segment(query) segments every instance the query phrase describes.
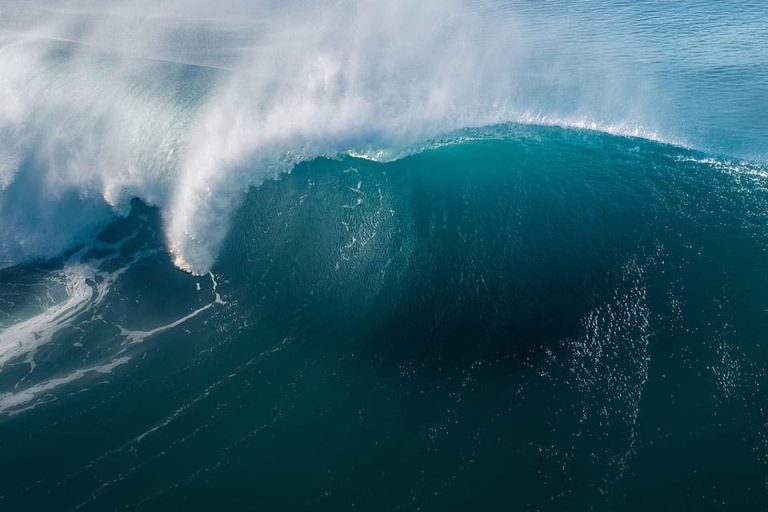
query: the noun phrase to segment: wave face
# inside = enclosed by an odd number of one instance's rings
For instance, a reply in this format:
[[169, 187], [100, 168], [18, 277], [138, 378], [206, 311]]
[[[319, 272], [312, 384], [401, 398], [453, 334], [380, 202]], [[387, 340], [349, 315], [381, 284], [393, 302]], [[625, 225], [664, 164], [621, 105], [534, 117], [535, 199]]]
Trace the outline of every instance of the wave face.
[[111, 223], [94, 242], [51, 261], [0, 270], [0, 496], [6, 509], [149, 510], [226, 508], [247, 511], [257, 498], [263, 508], [398, 509], [646, 510], [688, 506], [699, 510], [726, 499], [734, 509], [751, 510], [766, 502], [766, 347], [763, 341], [768, 318], [768, 168], [645, 140], [571, 129], [504, 125], [465, 131], [391, 163], [351, 157], [312, 159], [246, 193], [211, 274], [196, 276], [180, 271], [166, 248], [161, 210], [135, 200], [128, 215]]
[[[728, 12], [744, 21], [743, 34], [723, 33], [721, 7], [711, 16], [687, 16], [675, 11], [667, 14], [682, 21], [669, 33], [651, 21], [663, 4], [652, 2], [639, 8], [574, 5], [533, 5], [524, 1], [446, 0], [418, 2], [333, 1], [239, 2], [170, 1], [160, 6], [141, 0], [128, 0], [101, 7], [85, 1], [0, 1], [0, 92], [0, 222], [3, 226], [0, 266], [54, 256], [91, 238], [117, 214], [125, 214], [134, 196], [162, 209], [165, 239], [179, 267], [202, 275], [213, 266], [235, 209], [248, 189], [310, 158], [349, 152], [392, 157], [452, 130], [509, 121], [576, 126], [691, 144], [699, 148], [755, 159], [765, 155], [764, 135], [768, 120], [765, 104], [768, 63], [762, 38], [768, 17], [763, 3], [745, 2]], [[638, 31], [656, 42], [656, 46], [637, 39]], [[723, 51], [713, 63], [713, 47]], [[734, 48], [753, 48], [733, 56]], [[657, 55], [653, 64], [641, 55]]]

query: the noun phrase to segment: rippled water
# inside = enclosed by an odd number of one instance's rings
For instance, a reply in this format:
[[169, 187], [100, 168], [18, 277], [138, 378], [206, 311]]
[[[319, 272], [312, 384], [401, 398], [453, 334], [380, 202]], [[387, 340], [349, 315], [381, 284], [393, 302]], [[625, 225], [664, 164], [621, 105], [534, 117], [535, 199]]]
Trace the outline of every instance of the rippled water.
[[[666, 129], [667, 135], [699, 148], [742, 157], [765, 160], [768, 129], [768, 49], [764, 34], [768, 33], [768, 4], [761, 1], [736, 1], [714, 2], [703, 0], [672, 2], [650, 0], [601, 2], [588, 0], [583, 2], [554, 1], [505, 3], [510, 12], [519, 17], [521, 26], [530, 39], [530, 50], [557, 53], [563, 73], [579, 77], [583, 87], [598, 98], [605, 95], [606, 100], [615, 101], [613, 93], [623, 96], [617, 101], [637, 105], [638, 114]], [[596, 71], [601, 75], [597, 81], [591, 74]], [[602, 82], [608, 90], [596, 89]]]

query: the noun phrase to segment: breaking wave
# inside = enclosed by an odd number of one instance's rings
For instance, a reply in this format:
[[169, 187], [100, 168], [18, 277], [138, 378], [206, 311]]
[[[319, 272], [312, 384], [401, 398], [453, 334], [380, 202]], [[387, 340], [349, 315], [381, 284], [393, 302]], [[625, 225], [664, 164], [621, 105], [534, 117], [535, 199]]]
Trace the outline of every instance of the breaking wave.
[[76, 2], [55, 8], [44, 2], [2, 3], [7, 15], [0, 26], [0, 137], [0, 219], [5, 235], [0, 243], [0, 264], [6, 266], [31, 259], [50, 257], [91, 237], [116, 214], [124, 214], [134, 196], [162, 209], [166, 241], [179, 267], [199, 274], [207, 272], [215, 261], [233, 213], [249, 188], [290, 169], [298, 162], [323, 155], [354, 154], [397, 155], [453, 130], [510, 121], [580, 127], [661, 139], [673, 136], [660, 130], [642, 107], [645, 84], [620, 80], [608, 63], [595, 61], [577, 73], [564, 71], [557, 46], [541, 43], [521, 18], [482, 1], [372, 2], [222, 2], [214, 12], [203, 2], [172, 2], [160, 7], [136, 0], [102, 8]]

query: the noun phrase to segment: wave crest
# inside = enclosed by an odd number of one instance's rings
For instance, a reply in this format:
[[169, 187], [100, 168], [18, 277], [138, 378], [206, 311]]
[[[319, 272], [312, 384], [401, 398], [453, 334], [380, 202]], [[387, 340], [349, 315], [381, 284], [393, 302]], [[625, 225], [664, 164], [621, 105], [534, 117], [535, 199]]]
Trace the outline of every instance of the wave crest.
[[[214, 19], [203, 1], [172, 2], [164, 7], [150, 7], [136, 0], [109, 9], [83, 4], [65, 12], [39, 0], [15, 9], [4, 27], [0, 59], [4, 72], [0, 80], [0, 134], [7, 135], [0, 151], [0, 219], [11, 234], [0, 246], [1, 265], [53, 255], [105, 224], [113, 211], [123, 212], [133, 196], [163, 209], [167, 242], [178, 266], [196, 274], [209, 271], [227, 231], [230, 217], [245, 191], [309, 158], [342, 153], [400, 153], [420, 142], [456, 129], [512, 121], [559, 124], [660, 138], [650, 122], [623, 99], [633, 90], [611, 81], [606, 64], [593, 63], [579, 77], [560, 72], [557, 47], [537, 45], [536, 35], [509, 11], [494, 9], [489, 2], [461, 0], [410, 2], [336, 1], [331, 4], [254, 2], [246, 6], [225, 0]], [[621, 91], [621, 102], [604, 93], [596, 102], [585, 90]], [[36, 220], [32, 225], [24, 220], [31, 211]], [[34, 236], [36, 231], [57, 236]], [[169, 15], [184, 11], [185, 18]]]

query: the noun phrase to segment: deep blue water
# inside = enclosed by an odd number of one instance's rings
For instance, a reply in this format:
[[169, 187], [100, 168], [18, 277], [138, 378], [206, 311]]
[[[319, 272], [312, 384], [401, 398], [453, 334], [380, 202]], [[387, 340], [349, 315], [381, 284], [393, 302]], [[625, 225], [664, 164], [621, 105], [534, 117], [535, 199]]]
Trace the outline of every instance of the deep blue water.
[[82, 3], [18, 5], [0, 0], [0, 351], [0, 510], [529, 510], [534, 511], [765, 510], [768, 506], [768, 162], [768, 4], [757, 2], [485, 2], [439, 4], [305, 3], [172, 2], [161, 8], [131, 0], [115, 11]]

